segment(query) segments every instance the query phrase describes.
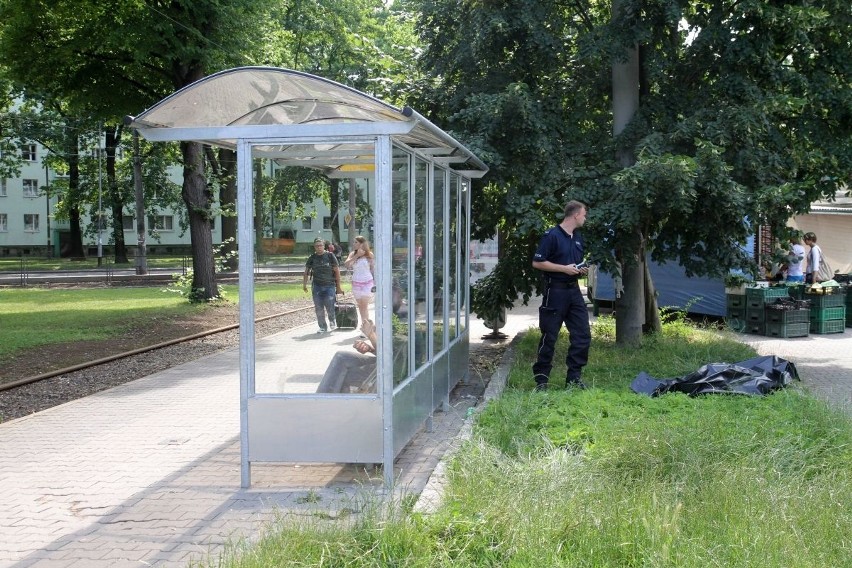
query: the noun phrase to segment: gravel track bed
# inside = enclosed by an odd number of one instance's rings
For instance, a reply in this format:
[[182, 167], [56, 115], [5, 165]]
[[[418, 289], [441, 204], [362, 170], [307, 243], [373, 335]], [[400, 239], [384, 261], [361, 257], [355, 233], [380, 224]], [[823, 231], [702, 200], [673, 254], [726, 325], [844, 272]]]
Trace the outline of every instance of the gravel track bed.
[[[223, 332], [136, 355], [0, 392], [0, 422], [11, 420], [81, 398], [226, 349], [239, 347], [239, 328]], [[262, 337], [315, 321], [313, 307], [290, 314], [255, 323], [256, 337]]]

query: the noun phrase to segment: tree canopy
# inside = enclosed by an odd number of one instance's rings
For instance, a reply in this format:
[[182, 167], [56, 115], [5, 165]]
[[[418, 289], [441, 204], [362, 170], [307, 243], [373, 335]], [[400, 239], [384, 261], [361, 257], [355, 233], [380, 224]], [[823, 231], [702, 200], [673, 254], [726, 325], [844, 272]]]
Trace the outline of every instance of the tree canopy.
[[[584, 0], [568, 3], [551, 1], [487, 2], [430, 0], [422, 2], [421, 37], [427, 46], [422, 63], [429, 76], [423, 96], [454, 131], [487, 161], [492, 169], [475, 191], [475, 236], [484, 237], [499, 229], [504, 250], [496, 272], [475, 295], [474, 309], [485, 314], [497, 299], [507, 307], [519, 292], [528, 297], [538, 283], [529, 259], [542, 229], [556, 222], [567, 199], [580, 199], [591, 206], [586, 232], [594, 260], [609, 272], [649, 252], [653, 259], [679, 261], [690, 274], [717, 275], [735, 267], [750, 268], [739, 247], [760, 223], [781, 227], [791, 215], [807, 211], [812, 201], [831, 195], [850, 180], [852, 90], [850, 86], [850, 4], [838, 0], [780, 1], [623, 0], [614, 14], [609, 3]], [[619, 137], [612, 137], [612, 63], [621, 62], [634, 47], [639, 52], [639, 110]], [[627, 168], [615, 161], [617, 151], [626, 149], [636, 158]]]

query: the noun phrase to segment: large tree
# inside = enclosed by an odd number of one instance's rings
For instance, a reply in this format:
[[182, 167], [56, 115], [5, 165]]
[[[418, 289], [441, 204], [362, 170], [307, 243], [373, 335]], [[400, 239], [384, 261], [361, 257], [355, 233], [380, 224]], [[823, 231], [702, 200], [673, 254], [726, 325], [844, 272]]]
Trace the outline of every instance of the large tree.
[[[429, 47], [422, 61], [432, 78], [423, 91], [450, 128], [481, 153], [492, 169], [475, 194], [475, 236], [486, 236], [498, 227], [508, 237], [497, 271], [476, 291], [474, 309], [487, 315], [490, 306], [510, 304], [520, 291], [527, 298], [539, 284], [528, 262], [541, 229], [555, 222], [566, 199], [584, 199], [592, 208], [586, 232], [594, 259], [604, 270], [621, 274], [625, 291], [641, 287], [645, 271], [636, 269], [645, 257], [680, 262], [689, 274], [720, 275], [732, 267], [749, 267], [740, 247], [758, 224], [782, 225], [791, 215], [806, 211], [813, 200], [830, 195], [849, 179], [852, 170], [850, 65], [852, 54], [848, 37], [852, 7], [842, 0], [736, 1], [621, 0], [614, 14], [610, 3], [537, 1], [488, 2], [433, 0], [422, 3], [421, 31]], [[612, 138], [612, 68], [627, 61], [633, 49], [639, 60], [639, 108], [622, 132]], [[634, 314], [618, 322], [620, 343], [634, 342], [642, 329], [644, 310], [624, 310]]]
[[[223, 68], [252, 62], [267, 4], [258, 0], [176, 0], [169, 2], [124, 0], [106, 3], [83, 0], [6, 0], [0, 4], [0, 61], [8, 67], [10, 77], [26, 89], [46, 97], [63, 97], [79, 112], [115, 121], [128, 114], [135, 114], [172, 92]], [[193, 298], [208, 299], [217, 296], [210, 224], [213, 213], [213, 196], [208, 187], [201, 144], [193, 142], [181, 143], [184, 171], [183, 200], [187, 208], [193, 252]]]

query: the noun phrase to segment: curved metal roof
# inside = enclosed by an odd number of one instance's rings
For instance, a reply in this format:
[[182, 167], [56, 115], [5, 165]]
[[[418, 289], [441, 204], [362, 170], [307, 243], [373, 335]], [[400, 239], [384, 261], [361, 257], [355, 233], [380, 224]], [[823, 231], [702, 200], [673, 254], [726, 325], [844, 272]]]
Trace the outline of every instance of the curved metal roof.
[[[399, 109], [380, 100], [336, 82], [293, 70], [265, 67], [240, 67], [210, 75], [176, 92], [136, 117], [128, 117], [127, 122], [149, 140], [192, 140], [235, 149], [237, 139], [242, 138], [262, 143], [254, 148], [255, 155], [274, 159], [283, 165], [296, 165], [319, 168], [329, 175], [358, 168], [357, 164], [373, 164], [373, 139], [378, 135], [390, 135], [393, 139], [422, 152], [475, 178], [487, 173], [488, 167], [460, 143], [410, 108]], [[294, 144], [287, 140], [328, 139], [328, 144]]]

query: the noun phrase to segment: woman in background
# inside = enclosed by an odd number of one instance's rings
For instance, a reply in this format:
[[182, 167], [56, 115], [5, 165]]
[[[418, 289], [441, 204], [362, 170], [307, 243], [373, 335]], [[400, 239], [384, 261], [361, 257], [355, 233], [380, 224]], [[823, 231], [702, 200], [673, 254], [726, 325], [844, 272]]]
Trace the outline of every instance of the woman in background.
[[362, 322], [370, 321], [369, 312], [369, 305], [372, 301], [375, 284], [374, 277], [374, 255], [366, 238], [360, 235], [355, 237], [353, 247], [344, 264], [351, 271], [352, 279], [352, 289]]

